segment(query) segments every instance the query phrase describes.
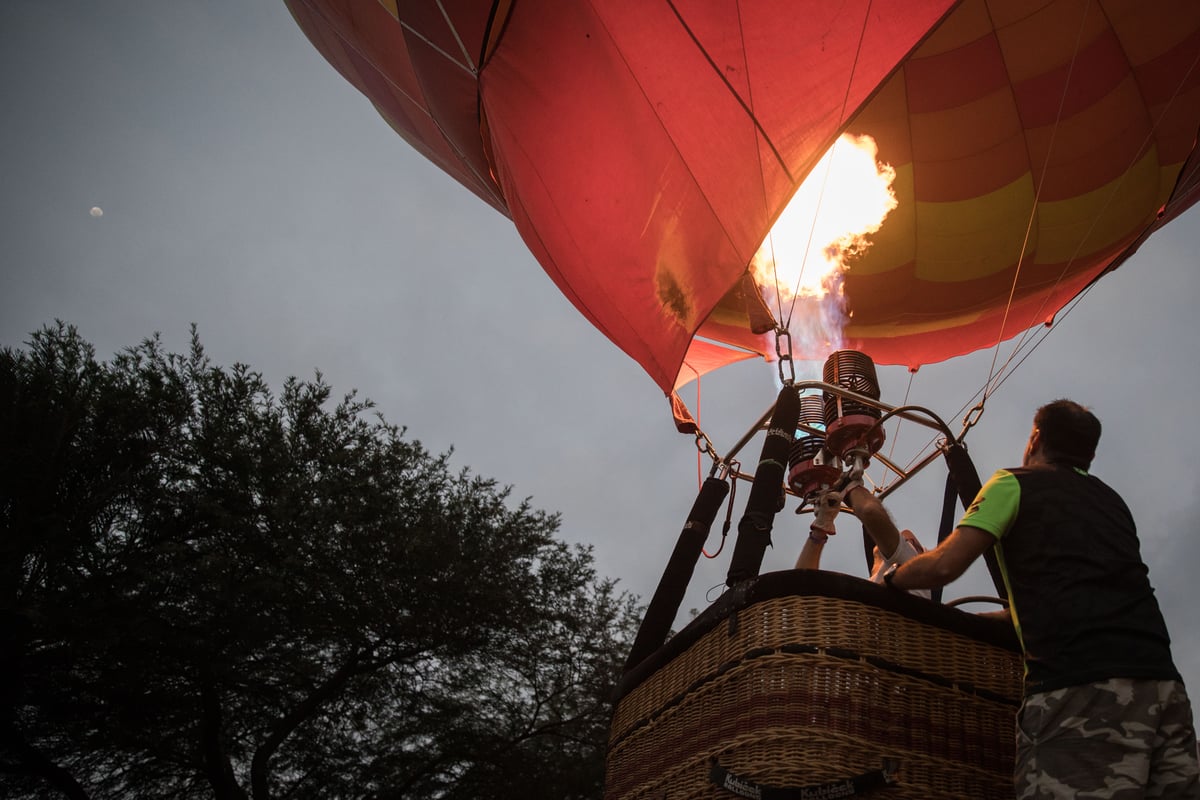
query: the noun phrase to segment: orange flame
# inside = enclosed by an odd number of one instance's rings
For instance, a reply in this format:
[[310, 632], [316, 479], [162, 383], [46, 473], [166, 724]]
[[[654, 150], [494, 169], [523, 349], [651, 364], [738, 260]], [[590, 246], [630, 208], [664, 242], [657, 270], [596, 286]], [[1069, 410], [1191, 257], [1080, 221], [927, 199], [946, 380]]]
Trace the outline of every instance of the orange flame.
[[799, 337], [802, 351], [822, 355], [839, 347], [845, 319], [841, 280], [847, 261], [870, 246], [869, 235], [878, 231], [897, 201], [891, 187], [896, 171], [889, 165], [876, 163], [878, 149], [872, 137], [843, 134], [820, 160], [779, 217], [750, 264], [754, 276], [769, 302], [776, 305], [793, 336]]

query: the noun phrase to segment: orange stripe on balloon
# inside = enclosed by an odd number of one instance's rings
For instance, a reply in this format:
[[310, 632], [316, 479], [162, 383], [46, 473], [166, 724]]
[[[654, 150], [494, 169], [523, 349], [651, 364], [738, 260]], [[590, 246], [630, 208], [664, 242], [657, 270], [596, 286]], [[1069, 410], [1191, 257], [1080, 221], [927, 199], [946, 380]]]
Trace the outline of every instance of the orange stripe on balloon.
[[[1012, 88], [1024, 127], [1038, 127], [1052, 125], [1059, 120], [1068, 119], [1100, 102], [1126, 80], [1131, 70], [1118, 41], [1112, 31], [1105, 31], [1098, 39], [1082, 49], [1077, 55], [1073, 63], [1066, 61], [1057, 68], [1036, 77], [1015, 83]], [[1069, 58], [1069, 49], [1064, 55]]]
[[994, 3], [991, 8], [997, 28], [997, 35], [1011, 83], [1018, 84], [1066, 69], [1076, 52], [1083, 53], [1103, 37], [1112, 38], [1111, 28], [1105, 15], [1097, 4], [1080, 0], [1060, 0], [1021, 4], [1006, 0], [1006, 3]]
[[[1200, 106], [1200, 45], [1200, 30], [1196, 30], [1176, 47], [1159, 57], [1139, 67], [1135, 73], [1140, 92], [1147, 100], [1149, 116], [1156, 122], [1155, 134], [1165, 161], [1183, 161], [1193, 146], [1197, 135], [1194, 110]], [[1181, 82], [1179, 75], [1187, 75]], [[1195, 5], [1200, 10], [1200, 2]]]
[[914, 58], [923, 59], [945, 54], [959, 49], [981, 38], [992, 34], [993, 26], [992, 12], [983, 0], [961, 0], [950, 15], [930, 33], [915, 54]]
[[1180, 2], [1165, 2], [1161, 0], [1104, 0], [1103, 8], [1105, 16], [1116, 30], [1130, 62], [1135, 65], [1145, 65], [1162, 58], [1171, 51], [1195, 49], [1195, 44], [1188, 44], [1200, 29], [1200, 3], [1184, 0]]
[[982, 96], [1006, 89], [1009, 83], [999, 46], [994, 36], [987, 35], [955, 50], [928, 57], [914, 57], [905, 63], [904, 70], [909, 109], [914, 114], [936, 112], [972, 103]]
[[968, 199], [994, 191], [1010, 184], [1028, 171], [1026, 147], [1010, 94], [1005, 90], [999, 90], [961, 106], [936, 112], [911, 115], [910, 120], [914, 166], [914, 190], [917, 201], [946, 202]]
[[1155, 143], [1149, 119], [1136, 84], [1128, 77], [1122, 84], [1085, 111], [1053, 125], [1026, 131], [1029, 155], [1040, 185], [1040, 198], [1044, 201], [1063, 201], [1110, 184], [1133, 167]]

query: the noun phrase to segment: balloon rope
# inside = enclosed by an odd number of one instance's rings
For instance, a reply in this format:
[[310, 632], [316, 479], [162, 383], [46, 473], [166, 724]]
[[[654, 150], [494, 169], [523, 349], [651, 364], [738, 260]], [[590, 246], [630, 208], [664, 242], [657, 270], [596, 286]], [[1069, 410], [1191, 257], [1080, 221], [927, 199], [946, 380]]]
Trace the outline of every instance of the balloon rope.
[[[817, 199], [817, 203], [812, 219], [804, 253], [804, 257], [792, 291], [792, 298], [782, 325], [785, 329], [789, 329], [796, 303], [799, 298], [799, 290], [808, 261], [815, 230], [821, 211], [833, 163], [832, 151], [838, 146], [836, 139], [830, 150], [830, 157], [827, 162], [819, 193]], [[772, 262], [773, 270], [777, 269], [773, 251], [772, 253]], [[777, 271], [775, 277], [775, 285], [779, 285]], [[780, 307], [780, 316], [784, 317], [782, 307]], [[776, 292], [777, 297], [780, 292]]]
[[[1103, 204], [1093, 216], [1089, 227], [1080, 238], [1073, 252], [1060, 273], [1054, 285], [1061, 283], [1069, 267], [1078, 256], [1088, 238], [1095, 230], [1103, 214], [1112, 203], [1132, 168], [1151, 143], [1155, 133], [1165, 115], [1200, 63], [1199, 52], [1163, 107], [1162, 113], [1156, 118], [1142, 143], [1134, 152], [1121, 176], [1109, 191]], [[1027, 337], [1031, 335], [1027, 328], [1009, 360], [1013, 359]], [[1080, 293], [1080, 296], [1091, 289], [1100, 276], [1096, 276]], [[1039, 314], [1044, 310], [1049, 300], [1048, 296], [1043, 299]], [[1104, 272], [1110, 271], [1116, 267], [1110, 265]], [[1055, 323], [1049, 323], [1049, 327], [1053, 327]]]
[[[773, 228], [767, 234], [767, 241], [770, 251], [770, 259], [773, 283], [776, 289], [773, 293], [776, 307], [776, 317], [784, 322], [782, 324], [784, 329], [788, 328], [790, 320], [790, 314], [785, 318], [782, 302], [782, 293], [778, 290], [779, 286], [779, 279], [777, 263], [773, 239]], [[802, 264], [801, 272], [804, 270]], [[778, 340], [778, 331], [776, 335]]]
[[[830, 146], [830, 156], [822, 182], [809, 234], [799, 275], [796, 280], [792, 298], [784, 324], [784, 328], [790, 328], [790, 324], [799, 295], [798, 290], [807, 264], [816, 225], [822, 206], [833, 161], [832, 151], [836, 149], [840, 136]], [[849, 101], [849, 96], [862, 52], [867, 24], [870, 17], [873, 0], [869, 0], [865, 10], [862, 24], [850, 73], [847, 79], [839, 117], [839, 121], [845, 121], [846, 111]], [[772, 253], [772, 262], [774, 265], [774, 257]], [[778, 287], [777, 274], [775, 281]]]
[[[889, 449], [888, 460], [893, 461], [894, 455], [903, 418], [898, 414], [895, 419], [895, 425], [893, 430], [891, 446]], [[915, 369], [909, 371], [909, 378], [903, 401], [900, 405], [907, 407], [916, 374]]]
[[[1082, 300], [1095, 285], [1094, 281], [1072, 299], [1051, 325], [1041, 326], [1036, 340], [1026, 350], [1016, 364], [1012, 365], [1011, 369], [1006, 368], [1016, 355], [1015, 351], [1007, 360], [991, 389], [992, 392], [998, 391], [1001, 386], [1049, 335], [1052, 330], [1058, 326]], [[906, 471], [925, 457], [926, 452], [937, 443], [939, 437], [935, 435], [923, 446], [904, 468]], [[956, 417], [965, 413], [987, 387], [982, 386], [950, 416]], [[1021, 342], [1025, 342], [1024, 336]]]
[[[1153, 122], [1142, 143], [1134, 151], [1120, 177], [1108, 192], [1102, 205], [1091, 218], [1091, 224], [1079, 239], [1075, 248], [1054, 282], [1051, 291], [1061, 283], [1070, 267], [1079, 255], [1085, 243], [1096, 229], [1104, 213], [1115, 199], [1130, 171], [1152, 142], [1156, 131], [1192, 75], [1200, 64], [1200, 53], [1198, 53], [1163, 106], [1161, 113]], [[997, 374], [989, 376], [988, 395], [994, 392], [1007, 378], [1042, 342], [1061, 320], [1057, 318], [1039, 327], [1040, 336], [1031, 333], [1032, 328], [1025, 330]], [[1079, 293], [1073, 298], [1067, 311], [1059, 316], [1063, 318], [1094, 285], [1100, 276], [1098, 275]], [[1049, 293], [1045, 293], [1036, 316], [1040, 316], [1049, 302]], [[1032, 336], [1038, 337], [1034, 343], [1025, 348]], [[1015, 365], [1009, 366], [1018, 354], [1022, 355]], [[1104, 272], [1110, 271], [1116, 267], [1111, 265]]]
[[[1011, 369], [1007, 369], [1007, 365], [1016, 357], [1016, 350], [1009, 358], [992, 388], [992, 392], [998, 391], [1003, 384], [1041, 344], [1058, 325], [1062, 323], [1092, 289], [1096, 284], [1095, 280], [1072, 299], [1051, 324], [1040, 327], [1036, 339], [1025, 350], [1016, 364], [1012, 365]], [[925, 453], [938, 441], [936, 436], [929, 440], [907, 464], [905, 470], [910, 468], [924, 457]], [[957, 416], [963, 414], [983, 391], [983, 386], [951, 416]], [[1022, 337], [1022, 342], [1026, 344], [1026, 337]]]
[[1054, 123], [1051, 130], [1045, 158], [1042, 167], [1029, 216], [1025, 233], [997, 338], [987, 379], [983, 388], [983, 397], [980, 403], [980, 410], [995, 389], [992, 384], [996, 374], [996, 364], [1010, 312], [1014, 301], [1016, 289], [1027, 252], [1034, 223], [1037, 217], [1038, 206], [1046, 178], [1074, 69], [1079, 52], [1091, 2], [1086, 0], [1071, 58], [1065, 78]]
[[[701, 376], [697, 372], [696, 383], [696, 411], [695, 418], [697, 429], [702, 431], [701, 420]], [[699, 448], [697, 448], [696, 458], [697, 458], [697, 481], [698, 491], [703, 485], [703, 454]]]
[[[1016, 288], [1027, 251], [1033, 224], [1037, 215], [1037, 208], [1044, 185], [1056, 136], [1061, 119], [1076, 59], [1078, 55], [1090, 0], [1086, 4], [1060, 98], [1059, 104], [1030, 213], [1016, 269], [1005, 306], [1004, 314], [993, 350], [988, 375], [982, 386], [961, 406], [954, 416], [962, 415], [977, 398], [983, 397], [976, 406], [981, 416], [987, 400], [1037, 347], [1043, 341], [1053, 326], [1044, 326], [1041, 335], [1013, 366], [1012, 361], [1028, 341], [1029, 329], [1024, 330], [1016, 345], [998, 371], [996, 366], [1005, 328], [1014, 300]], [[936, 443], [938, 437], [933, 437], [909, 463], [909, 467], [923, 457], [924, 452]], [[1082, 246], [1082, 240], [1056, 280], [1055, 287], [1060, 282]], [[1076, 298], [1071, 307], [1078, 303]]]
[[[1052, 323], [1041, 327], [1034, 342], [1008, 372], [999, 376], [992, 391], [997, 390], [1033, 352], [1070, 313], [1092, 289], [1096, 284], [1095, 280], [1074, 297]], [[1017, 355], [1015, 350], [1009, 361]]]

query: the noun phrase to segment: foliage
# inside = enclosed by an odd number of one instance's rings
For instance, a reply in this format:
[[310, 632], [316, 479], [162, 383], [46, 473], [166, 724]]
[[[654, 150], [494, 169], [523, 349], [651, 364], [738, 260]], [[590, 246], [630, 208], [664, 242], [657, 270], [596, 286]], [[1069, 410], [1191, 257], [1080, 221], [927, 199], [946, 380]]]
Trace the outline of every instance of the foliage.
[[335, 404], [323, 379], [287, 381], [278, 397], [244, 364], [225, 370], [210, 363], [195, 335], [188, 355], [167, 354], [155, 337], [103, 364], [72, 328], [62, 325], [35, 333], [25, 350], [0, 351], [0, 628], [4, 694], [0, 706], [0, 794], [18, 797], [306, 798], [310, 797], [579, 798], [600, 796], [611, 690], [635, 625], [633, 600], [595, 575], [590, 551], [557, 541], [558, 517], [511, 500], [507, 487], [450, 467], [449, 454], [432, 455], [351, 393]]

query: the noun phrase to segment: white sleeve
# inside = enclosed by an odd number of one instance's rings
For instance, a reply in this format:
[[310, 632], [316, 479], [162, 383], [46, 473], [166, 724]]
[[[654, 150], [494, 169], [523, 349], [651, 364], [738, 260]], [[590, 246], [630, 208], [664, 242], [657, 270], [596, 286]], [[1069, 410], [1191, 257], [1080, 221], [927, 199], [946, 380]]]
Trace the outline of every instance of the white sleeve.
[[[902, 564], [916, 557], [918, 553], [911, 543], [901, 535], [899, 545], [891, 556], [883, 560], [871, 574], [870, 581], [877, 583], [883, 583], [883, 574], [894, 564]], [[912, 594], [930, 599], [932, 594], [929, 589], [908, 590]]]

